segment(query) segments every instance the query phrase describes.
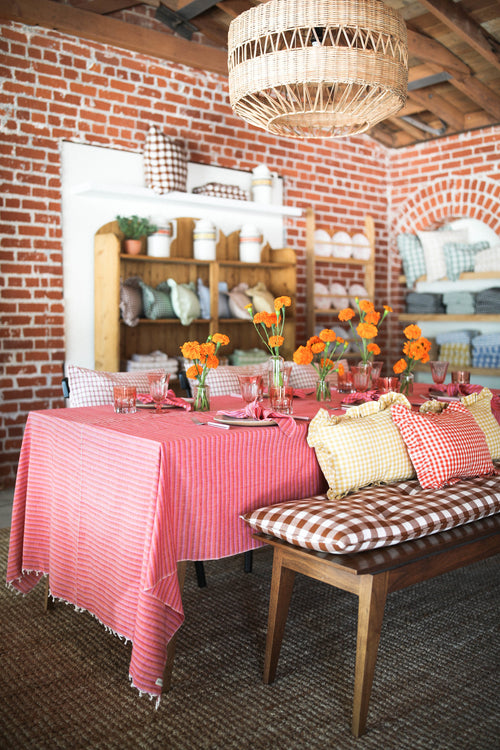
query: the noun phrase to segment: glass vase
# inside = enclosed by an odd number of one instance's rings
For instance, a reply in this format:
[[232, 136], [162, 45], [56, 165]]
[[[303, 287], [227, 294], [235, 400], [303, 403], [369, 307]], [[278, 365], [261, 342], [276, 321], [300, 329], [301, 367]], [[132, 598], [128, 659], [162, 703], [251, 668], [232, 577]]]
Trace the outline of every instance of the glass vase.
[[351, 366], [351, 371], [353, 383], [353, 387], [356, 392], [363, 392], [367, 391], [370, 385], [371, 377], [371, 363], [364, 363], [363, 362]]
[[210, 399], [209, 386], [200, 384], [196, 384], [191, 386], [192, 390], [193, 402], [193, 409], [197, 411], [210, 411]]
[[269, 358], [268, 365], [268, 383], [269, 389], [274, 387], [275, 388], [282, 387], [286, 385], [285, 379], [286, 375], [285, 370], [285, 362], [282, 356], [274, 355]]
[[414, 373], [409, 373], [407, 374], [401, 374], [400, 379], [400, 387], [399, 389], [401, 393], [408, 397], [408, 396], [413, 394], [414, 380]]
[[330, 384], [324, 379], [320, 378], [316, 384], [316, 400], [320, 402], [326, 402], [331, 400], [331, 395]]

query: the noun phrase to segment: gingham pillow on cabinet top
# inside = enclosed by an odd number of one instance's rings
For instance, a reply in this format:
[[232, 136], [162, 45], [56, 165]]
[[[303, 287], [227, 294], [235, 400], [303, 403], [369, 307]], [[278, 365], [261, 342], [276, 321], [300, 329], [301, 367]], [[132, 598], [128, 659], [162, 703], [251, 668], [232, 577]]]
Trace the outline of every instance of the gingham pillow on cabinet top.
[[176, 191], [187, 192], [187, 153], [185, 147], [179, 142], [165, 135], [152, 124], [146, 138], [144, 150], [144, 164], [146, 185], [159, 194]]

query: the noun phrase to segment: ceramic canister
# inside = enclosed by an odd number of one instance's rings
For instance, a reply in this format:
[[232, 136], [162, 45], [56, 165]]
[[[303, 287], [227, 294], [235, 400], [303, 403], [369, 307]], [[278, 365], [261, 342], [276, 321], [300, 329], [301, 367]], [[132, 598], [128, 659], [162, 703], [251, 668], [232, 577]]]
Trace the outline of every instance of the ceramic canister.
[[246, 224], [241, 227], [239, 239], [239, 257], [241, 262], [252, 263], [256, 264], [260, 262], [261, 258], [261, 252], [262, 234], [259, 228], [253, 225]]
[[170, 245], [173, 238], [173, 227], [171, 223], [161, 219], [154, 221], [158, 230], [147, 238], [147, 254], [151, 257], [169, 257], [170, 253]]
[[201, 219], [196, 222], [193, 232], [193, 254], [195, 259], [200, 260], [216, 260], [216, 228], [209, 220]]
[[259, 203], [272, 203], [272, 190], [273, 180], [272, 175], [268, 168], [264, 165], [259, 165], [253, 169], [252, 186], [252, 200]]

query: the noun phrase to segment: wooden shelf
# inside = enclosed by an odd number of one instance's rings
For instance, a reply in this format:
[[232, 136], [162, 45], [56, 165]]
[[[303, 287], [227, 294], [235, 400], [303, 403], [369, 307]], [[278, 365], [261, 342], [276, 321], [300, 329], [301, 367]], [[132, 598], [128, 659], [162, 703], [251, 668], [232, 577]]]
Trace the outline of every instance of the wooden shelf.
[[410, 313], [403, 313], [398, 315], [398, 320], [411, 322], [418, 321], [431, 321], [454, 322], [500, 322], [500, 314], [483, 315], [479, 314], [468, 315], [450, 314], [432, 314]]
[[[484, 271], [482, 272], [465, 272], [461, 273], [458, 280], [461, 281], [470, 281], [487, 279], [500, 280], [500, 271]], [[399, 275], [399, 283], [406, 284], [406, 275]], [[426, 276], [422, 276], [417, 279], [415, 283], [423, 282], [427, 282]], [[445, 277], [441, 280], [447, 282], [450, 280]]]
[[314, 260], [316, 264], [319, 263], [338, 265], [336, 264], [347, 265], [345, 264], [356, 266], [369, 266], [373, 263], [371, 259], [365, 260], [366, 259], [346, 258], [341, 258], [334, 256], [322, 256], [314, 255]]

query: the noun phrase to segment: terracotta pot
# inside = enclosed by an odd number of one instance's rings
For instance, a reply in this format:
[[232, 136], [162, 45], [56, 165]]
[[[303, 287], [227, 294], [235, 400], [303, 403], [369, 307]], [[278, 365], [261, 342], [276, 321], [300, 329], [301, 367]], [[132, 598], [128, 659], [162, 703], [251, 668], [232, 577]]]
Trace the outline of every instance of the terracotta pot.
[[131, 255], [137, 255], [141, 253], [142, 247], [142, 239], [125, 239], [124, 244], [125, 252]]

